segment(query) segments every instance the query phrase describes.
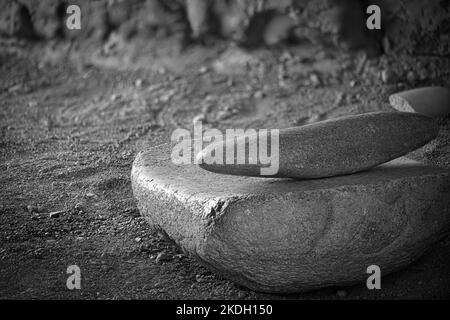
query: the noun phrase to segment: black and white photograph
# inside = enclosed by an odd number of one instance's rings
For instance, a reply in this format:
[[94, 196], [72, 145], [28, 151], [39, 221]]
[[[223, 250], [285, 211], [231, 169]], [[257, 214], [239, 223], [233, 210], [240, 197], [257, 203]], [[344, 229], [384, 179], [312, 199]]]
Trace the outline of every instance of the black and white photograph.
[[239, 315], [258, 317], [281, 315], [281, 303], [299, 308], [302, 301], [450, 300], [450, 0], [0, 0], [0, 300], [144, 300], [151, 304], [166, 303], [163, 315], [198, 318], [232, 318]]

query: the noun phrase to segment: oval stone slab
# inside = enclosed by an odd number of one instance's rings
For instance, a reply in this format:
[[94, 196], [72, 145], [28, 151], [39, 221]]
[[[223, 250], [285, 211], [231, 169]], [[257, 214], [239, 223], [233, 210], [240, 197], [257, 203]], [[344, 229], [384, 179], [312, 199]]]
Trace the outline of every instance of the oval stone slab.
[[[247, 176], [275, 177], [304, 179], [328, 177], [353, 173], [365, 170], [399, 157], [412, 151], [422, 146], [437, 136], [438, 128], [434, 121], [430, 118], [416, 113], [390, 112], [375, 112], [329, 120], [308, 125], [279, 130], [279, 149], [269, 151], [279, 151], [279, 157], [274, 157], [274, 161], [278, 160], [278, 171], [273, 175], [264, 175], [260, 169], [269, 167], [249, 153], [251, 145], [259, 147], [257, 142], [258, 136], [241, 137], [236, 140], [236, 145], [242, 143], [246, 148], [245, 159], [238, 158], [238, 151], [234, 155], [234, 161], [226, 161], [226, 155], [227, 140], [209, 145], [197, 156], [201, 168], [216, 173]], [[214, 149], [223, 149], [224, 160], [220, 163], [214, 162]]]
[[165, 144], [140, 152], [132, 166], [132, 186], [141, 214], [153, 228], [161, 229], [183, 249], [213, 271], [254, 290], [268, 292], [298, 292], [330, 286], [340, 286], [356, 283], [365, 284], [368, 276], [367, 267], [371, 265], [380, 266], [383, 277], [389, 273], [404, 267], [419, 257], [435, 242], [450, 230], [450, 172], [446, 169], [438, 168], [401, 158], [369, 170], [351, 175], [311, 180], [271, 179], [215, 174], [201, 169], [196, 165], [175, 165], [170, 158], [174, 145]]

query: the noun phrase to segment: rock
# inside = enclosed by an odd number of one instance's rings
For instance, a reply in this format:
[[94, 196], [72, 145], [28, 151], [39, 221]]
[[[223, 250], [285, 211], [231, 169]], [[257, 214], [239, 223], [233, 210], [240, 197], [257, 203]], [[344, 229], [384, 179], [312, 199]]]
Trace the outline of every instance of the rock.
[[120, 99], [121, 97], [121, 95], [119, 94], [112, 94], [110, 98], [110, 100], [114, 102]]
[[157, 254], [155, 261], [157, 264], [161, 264], [163, 262], [168, 260], [169, 258], [169, 257], [165, 252], [161, 252]]
[[11, 12], [10, 21], [11, 27], [10, 34], [14, 36], [31, 39], [36, 39], [36, 33], [33, 24], [31, 15], [29, 9], [25, 5], [18, 2], [14, 2], [11, 7]]
[[29, 205], [28, 204], [26, 208], [29, 214], [30, 213], [39, 213], [39, 210], [37, 206]]
[[444, 116], [450, 113], [450, 89], [442, 87], [423, 87], [394, 94], [389, 97], [390, 104], [395, 110], [406, 112], [414, 112], [426, 115], [426, 116], [435, 117]]
[[394, 83], [397, 79], [397, 78], [396, 74], [392, 71], [387, 69], [383, 70], [382, 70], [380, 74], [381, 80], [386, 84], [390, 84]]
[[136, 87], [142, 87], [143, 83], [143, 80], [141, 78], [137, 78], [139, 79], [136, 79], [135, 84]]
[[321, 85], [321, 81], [319, 77], [316, 73], [312, 73], [310, 76], [310, 80], [311, 84], [315, 87], [320, 87]]
[[32, 100], [28, 102], [28, 107], [33, 108], [35, 108], [38, 104], [39, 103], [35, 100]]
[[263, 99], [265, 95], [263, 91], [259, 90], [255, 92], [253, 96], [254, 98], [258, 100]]
[[220, 74], [231, 75], [239, 75], [246, 74], [252, 69], [257, 67], [259, 63], [258, 59], [249, 53], [243, 50], [236, 48], [231, 48], [222, 54], [217, 60], [213, 62], [212, 67], [214, 71]]
[[220, 176], [201, 169], [195, 165], [174, 165], [171, 160], [172, 145], [164, 144], [139, 153], [132, 167], [132, 187], [141, 213], [153, 229], [162, 230], [186, 252], [197, 258], [209, 269], [253, 290], [268, 292], [297, 292], [332, 286], [343, 286], [355, 283], [365, 284], [367, 277], [366, 268], [373, 264], [379, 265], [384, 275], [404, 267], [419, 257], [450, 229], [450, 170], [424, 165], [404, 157], [364, 172], [346, 176], [315, 180], [265, 179], [226, 175]]
[[[258, 137], [255, 133], [246, 140], [246, 136], [239, 137], [234, 145], [244, 145], [246, 152], [234, 152], [234, 160], [230, 163], [226, 158], [226, 140], [211, 144], [204, 148], [197, 156], [197, 160], [201, 168], [215, 173], [250, 176], [294, 178], [304, 179], [309, 178], [317, 178], [348, 174], [362, 171], [391, 160], [417, 149], [436, 137], [439, 129], [432, 119], [418, 114], [394, 112], [375, 112], [323, 121], [303, 126], [279, 130], [279, 148], [274, 147], [268, 162], [262, 162], [260, 155], [262, 151], [258, 147]], [[224, 150], [222, 159], [214, 159], [215, 155], [214, 151], [220, 149]], [[252, 144], [258, 153], [254, 155], [249, 155], [249, 151]], [[267, 144], [271, 144], [269, 138]]]
[[204, 66], [202, 66], [199, 70], [199, 74], [201, 75], [207, 73], [208, 71], [208, 67]]
[[296, 25], [296, 21], [287, 15], [281, 14], [275, 14], [268, 22], [264, 29], [263, 35], [264, 43], [269, 46], [276, 45], [288, 39], [292, 31]]
[[312, 112], [310, 116], [307, 118], [306, 123], [307, 124], [311, 124], [319, 122], [323, 120], [324, 114], [319, 113], [315, 112]]
[[13, 86], [9, 88], [8, 87], [8, 92], [11, 93], [17, 92], [18, 91], [22, 89], [23, 89], [23, 85], [22, 84], [18, 84]]
[[57, 211], [53, 212], [50, 212], [49, 215], [50, 218], [57, 218], [63, 213], [65, 212], [63, 211]]
[[192, 38], [200, 38], [206, 34], [209, 30], [209, 22], [208, 15], [211, 4], [208, 0], [186, 0], [186, 13], [188, 18], [192, 33]]

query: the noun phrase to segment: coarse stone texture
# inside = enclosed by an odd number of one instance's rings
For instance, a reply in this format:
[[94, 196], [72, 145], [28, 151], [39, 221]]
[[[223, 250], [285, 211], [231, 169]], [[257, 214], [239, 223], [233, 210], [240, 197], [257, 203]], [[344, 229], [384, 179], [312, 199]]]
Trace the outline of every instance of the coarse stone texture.
[[[271, 146], [270, 161], [260, 161], [261, 153], [265, 153], [267, 149], [266, 143], [261, 143], [261, 137], [266, 140], [267, 136], [255, 133], [248, 137], [241, 135], [216, 142], [205, 147], [198, 157], [200, 165], [203, 169], [218, 173], [248, 176], [259, 176], [303, 179], [328, 177], [359, 172], [389, 161], [406, 154], [424, 145], [437, 136], [439, 129], [436, 123], [430, 118], [420, 114], [403, 112], [373, 112], [327, 120], [308, 125], [279, 130], [279, 141], [278, 145], [271, 140], [267, 144]], [[234, 142], [242, 152], [235, 152], [233, 161], [226, 159], [230, 150], [226, 147]], [[268, 168], [267, 162], [272, 168], [267, 172], [261, 171]]]
[[401, 92], [391, 95], [389, 98], [390, 103], [393, 108], [399, 111], [408, 112], [415, 112], [426, 115], [430, 117], [435, 117], [444, 116], [450, 113], [450, 89], [442, 87], [425, 87]]
[[368, 171], [346, 176], [315, 180], [266, 179], [213, 174], [194, 165], [174, 165], [171, 160], [172, 145], [164, 144], [140, 153], [132, 166], [132, 186], [141, 213], [152, 227], [162, 230], [186, 251], [199, 259], [203, 264], [237, 283], [258, 291], [283, 293], [304, 291], [329, 286], [365, 282], [367, 267], [373, 264], [380, 266], [383, 275], [404, 267], [424, 253], [427, 248], [447, 232], [450, 226], [449, 170], [428, 166], [405, 158], [401, 158]]

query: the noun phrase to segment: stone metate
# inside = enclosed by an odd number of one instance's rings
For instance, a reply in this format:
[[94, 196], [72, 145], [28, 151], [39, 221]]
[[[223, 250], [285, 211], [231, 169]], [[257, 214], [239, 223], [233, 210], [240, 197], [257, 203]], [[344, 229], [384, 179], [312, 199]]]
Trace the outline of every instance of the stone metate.
[[218, 175], [202, 169], [197, 165], [175, 165], [171, 160], [172, 145], [166, 144], [143, 151], [137, 156], [132, 169], [132, 187], [141, 213], [153, 228], [161, 229], [180, 246], [210, 269], [240, 284], [255, 290], [269, 292], [296, 292], [331, 286], [339, 286], [355, 283], [366, 284], [367, 268], [372, 265], [380, 266], [383, 276], [407, 265], [422, 255], [424, 251], [450, 230], [450, 174], [448, 169], [437, 168], [402, 158], [363, 172], [345, 176], [312, 180], [270, 179], [229, 175]]

